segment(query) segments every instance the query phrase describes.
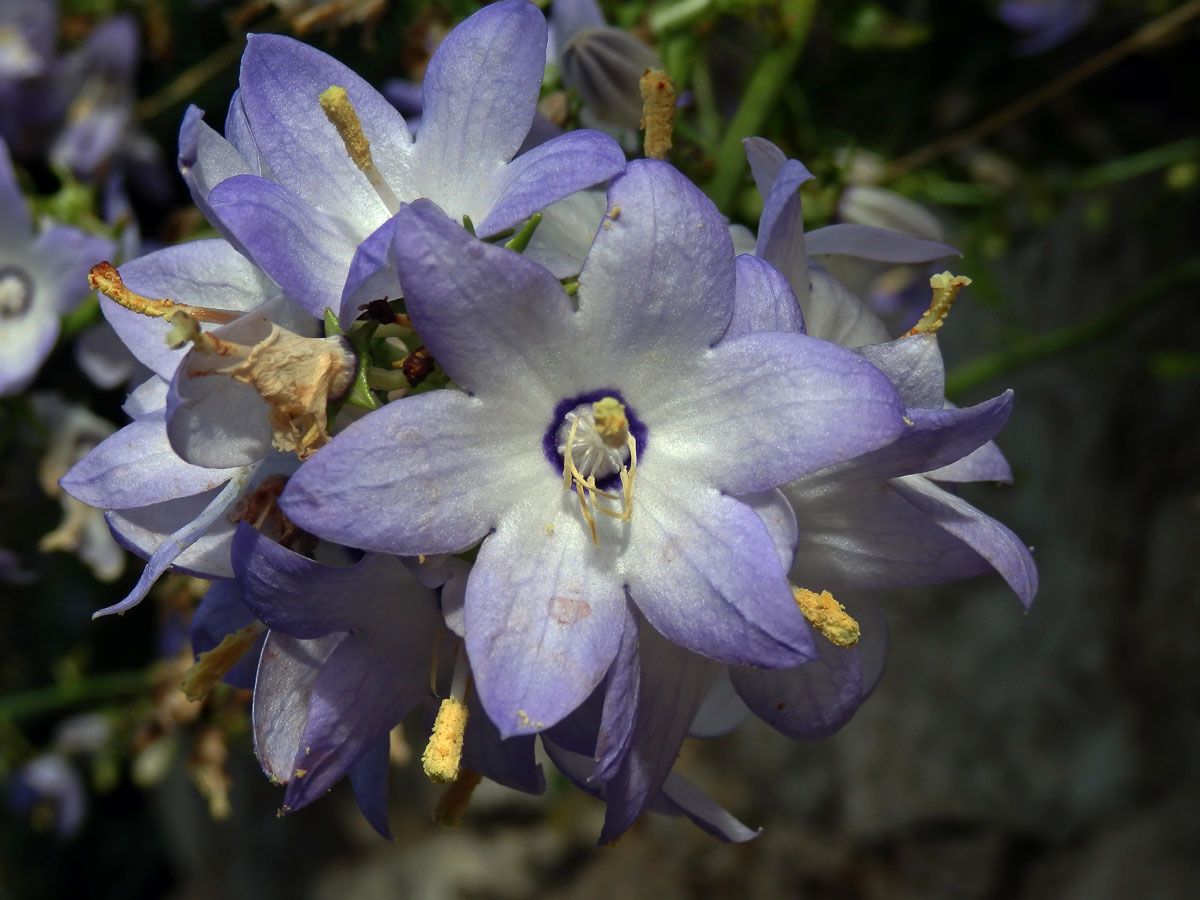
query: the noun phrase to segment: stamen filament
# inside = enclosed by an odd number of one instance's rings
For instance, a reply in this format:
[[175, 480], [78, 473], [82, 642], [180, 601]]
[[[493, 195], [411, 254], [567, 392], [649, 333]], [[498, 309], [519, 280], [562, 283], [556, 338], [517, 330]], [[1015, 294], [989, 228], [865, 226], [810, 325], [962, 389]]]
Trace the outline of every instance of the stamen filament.
[[319, 101], [327, 118], [337, 131], [343, 142], [347, 153], [356, 166], [362, 171], [392, 216], [399, 210], [399, 201], [373, 162], [370, 150], [370, 144], [362, 129], [360, 120], [343, 87], [332, 85], [319, 95]]
[[[563, 452], [564, 458], [563, 486], [565, 491], [575, 486], [582, 514], [588, 526], [593, 544], [599, 546], [593, 510], [614, 519], [630, 521], [633, 509], [633, 489], [637, 463], [636, 440], [628, 430], [622, 406], [611, 398], [604, 398], [593, 406], [598, 433], [609, 432], [605, 438], [607, 444], [614, 424], [610, 418], [614, 413], [612, 409], [603, 405], [610, 400], [620, 408], [620, 423], [630, 455], [630, 464], [618, 472], [623, 487], [620, 495], [597, 488], [594, 471], [585, 477], [576, 466], [573, 456], [573, 448], [580, 420], [578, 416], [573, 419]], [[614, 511], [597, 504], [596, 497], [622, 502], [621, 511]]]
[[474, 790], [482, 780], [482, 775], [468, 769], [461, 769], [459, 775], [443, 794], [433, 811], [433, 818], [436, 823], [446, 827], [456, 827], [460, 824]]
[[232, 322], [243, 314], [238, 311], [212, 309], [181, 304], [169, 299], [151, 299], [129, 290], [124, 284], [116, 268], [108, 260], [92, 266], [88, 278], [90, 287], [106, 296], [123, 307], [145, 316], [167, 318], [174, 313], [183, 312], [196, 321], [220, 324]]

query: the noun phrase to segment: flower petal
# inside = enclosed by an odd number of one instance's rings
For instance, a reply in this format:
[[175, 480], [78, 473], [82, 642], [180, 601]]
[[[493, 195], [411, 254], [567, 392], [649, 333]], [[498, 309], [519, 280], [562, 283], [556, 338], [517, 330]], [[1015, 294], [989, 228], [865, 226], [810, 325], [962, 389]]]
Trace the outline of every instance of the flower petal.
[[937, 487], [927, 479], [917, 476], [892, 480], [891, 485], [906, 500], [931, 518], [939, 526], [962, 541], [986, 560], [1008, 583], [1026, 608], [1031, 605], [1038, 589], [1038, 573], [1029, 548], [1007, 527], [976, 509], [964, 500]]
[[503, 737], [537, 732], [555, 724], [583, 703], [604, 677], [617, 653], [626, 614], [624, 592], [606, 547], [592, 547], [582, 529], [574, 497], [552, 484], [549, 499], [545, 490], [504, 517], [493, 534], [484, 541], [468, 581], [465, 605], [466, 642], [481, 702]]
[[1011, 467], [995, 442], [989, 441], [959, 460], [942, 467], [922, 473], [927, 477], [938, 482], [967, 482], [990, 481], [1000, 483], [1010, 483], [1014, 480]]
[[363, 306], [377, 299], [398, 299], [404, 295], [392, 259], [393, 232], [396, 221], [394, 217], [384, 222], [355, 249], [342, 291], [339, 309], [339, 325], [347, 332], [363, 310]]
[[[303, 464], [289, 482], [280, 500], [281, 508], [296, 523], [309, 532], [352, 547], [411, 556], [460, 551], [477, 543], [497, 522], [530, 477], [545, 476], [547, 464], [538, 445], [528, 448], [526, 464], [510, 450], [504, 429], [513, 427], [478, 401], [456, 391], [440, 390], [398, 400], [351, 425]], [[499, 459], [506, 460], [503, 470], [496, 467]], [[518, 429], [518, 439], [529, 437]]]
[[562, 355], [576, 333], [570, 301], [557, 280], [546, 269], [510, 251], [476, 240], [428, 201], [420, 201], [397, 213], [394, 243], [396, 261], [402, 275], [409, 315], [434, 357], [454, 380], [481, 397], [501, 395], [508, 404], [519, 399], [538, 408], [537, 417], [548, 417], [561, 390], [561, 382], [546, 383], [564, 368]]
[[879, 344], [891, 340], [892, 336], [878, 315], [860, 298], [827, 271], [814, 263], [809, 266], [807, 281], [809, 292], [807, 299], [800, 299], [808, 334], [847, 347], [858, 347], [869, 344]]
[[29, 249], [31, 254], [43, 260], [46, 266], [45, 282], [54, 298], [55, 309], [59, 314], [68, 312], [78, 305], [88, 294], [88, 272], [92, 266], [112, 256], [116, 248], [113, 242], [73, 227], [57, 225], [36, 236]]
[[857, 347], [856, 351], [889, 377], [907, 408], [941, 409], [945, 405], [944, 376], [944, 365], [936, 335], [927, 334], [909, 336], [897, 340]]
[[814, 589], [828, 589], [834, 592], [942, 583], [986, 573], [988, 562], [898, 495], [894, 489], [894, 482], [854, 485], [832, 490], [825, 481], [808, 491], [803, 480], [783, 488], [797, 514], [799, 542], [790, 577], [795, 583]]
[[422, 98], [423, 113], [420, 133], [414, 149], [414, 168], [421, 182], [415, 196], [432, 197], [456, 219], [465, 213], [482, 222], [493, 198], [475, 196], [516, 153], [532, 124], [546, 60], [546, 23], [540, 11], [523, 0], [503, 0], [485, 7], [465, 20], [444, 39], [435, 52], [424, 75]]
[[721, 840], [736, 843], [744, 842], [757, 837], [762, 831], [749, 828], [717, 803], [687, 778], [672, 771], [663, 785], [661, 794], [679, 808], [680, 812], [703, 830]]
[[819, 657], [794, 669], [770, 670], [741, 667], [731, 668], [730, 676], [739, 695], [756, 715], [788, 737], [813, 740], [832, 734], [848, 721], [864, 700], [859, 657], [856, 650], [836, 647], [822, 638], [816, 640]]
[[179, 458], [169, 444], [162, 410], [126, 426], [103, 441], [63, 476], [59, 483], [70, 495], [90, 506], [103, 509], [125, 509], [140, 507], [215, 489], [235, 475], [236, 469], [213, 469], [190, 465]]
[[816, 229], [805, 234], [808, 255], [812, 256], [843, 255], [889, 263], [912, 263], [927, 262], [953, 256], [958, 258], [963, 254], [955, 248], [940, 241], [926, 240], [886, 229], [866, 225], [839, 223]]
[[564, 197], [613, 177], [625, 167], [625, 156], [619, 145], [610, 137], [597, 131], [577, 130], [553, 139], [512, 160], [496, 178], [495, 199], [486, 217], [475, 229], [480, 236], [487, 236], [518, 225], [530, 216]]
[[415, 621], [425, 615], [416, 606], [437, 607], [433, 592], [421, 586], [400, 559], [382, 554], [369, 554], [353, 566], [337, 567], [316, 562], [285, 548], [243, 521], [238, 527], [231, 553], [232, 563], [247, 606], [273, 629], [302, 638], [314, 638], [335, 631], [352, 631], [358, 629], [412, 628]]
[[739, 725], [752, 713], [737, 694], [730, 679], [728, 667], [724, 667], [713, 682], [688, 730], [688, 736], [706, 738], [716, 737], [727, 733]]
[[760, 137], [748, 137], [742, 141], [756, 186], [761, 196], [765, 199], [768, 195], [787, 159], [786, 154], [770, 141]]
[[723, 339], [728, 339], [757, 331], [784, 331], [805, 334], [805, 327], [802, 312], [790, 285], [781, 273], [768, 263], [753, 256], [741, 255], [736, 258], [736, 290], [733, 316]]
[[255, 167], [228, 141], [203, 121], [204, 111], [193, 105], [187, 108], [180, 130], [177, 165], [194, 201], [207, 220], [220, 230], [226, 239], [236, 244], [236, 239], [213, 213], [207, 199], [211, 190], [222, 181], [238, 175], [260, 175]]
[[760, 219], [755, 255], [776, 267], [790, 283], [802, 308], [807, 309], [809, 285], [809, 267], [804, 228], [800, 187], [814, 176], [798, 160], [786, 160], [781, 166], [768, 191], [762, 194], [764, 203]]
[[291, 780], [294, 763], [305, 727], [313, 685], [326, 661], [347, 635], [339, 633], [313, 640], [302, 640], [277, 632], [269, 632], [259, 661], [252, 704], [252, 729], [255, 752], [266, 775], [276, 784], [285, 784]]
[[965, 409], [909, 409], [904, 429], [896, 440], [886, 446], [830, 468], [827, 473], [817, 473], [814, 480], [834, 484], [878, 482], [901, 476], [924, 473], [961, 459], [995, 436], [1007, 421], [1011, 413], [1013, 392], [1010, 390], [990, 400]]
[[795, 514], [783, 493], [778, 488], [767, 491], [744, 495], [736, 499], [753, 509], [764, 523], [770, 535], [782, 567], [786, 572], [793, 564], [798, 536], [798, 530]]
[[[255, 265], [224, 240], [196, 240], [160, 250], [120, 265], [120, 275], [129, 289], [153, 299], [164, 298], [191, 305], [234, 311], [249, 311], [279, 292]], [[169, 349], [166, 343], [167, 324], [163, 319], [147, 317], [123, 308], [107, 298], [101, 297], [101, 311], [133, 354], [159, 376], [169, 381], [185, 351]], [[203, 328], [210, 331], [213, 326], [205, 324]]]
[[813, 654], [811, 634], [793, 599], [770, 536], [758, 515], [744, 504], [708, 488], [665, 475], [655, 479], [638, 475], [635, 507], [622, 560], [632, 600], [651, 624], [670, 640], [697, 653], [724, 662], [778, 667], [796, 665]]
[[607, 812], [598, 844], [610, 843], [628, 829], [659, 792], [669, 775], [689, 726], [720, 667], [707, 659], [688, 652], [655, 632], [653, 628], [643, 625], [640, 632], [641, 680], [633, 745], [621, 768], [606, 786]]
[[734, 291], [734, 260], [729, 232], [715, 205], [678, 171], [666, 163], [640, 159], [629, 164], [624, 173], [613, 181], [608, 194], [609, 207], [579, 277], [579, 324], [585, 334], [603, 335], [604, 344], [622, 358], [643, 363], [647, 356], [657, 357], [661, 367], [669, 371], [671, 359], [711, 346], [726, 331], [732, 314]]
[[33, 236], [32, 220], [27, 202], [17, 180], [7, 145], [0, 141], [0, 243], [6, 246], [20, 246], [28, 243]]
[[[257, 466], [248, 466], [238, 470], [225, 486], [213, 497], [208, 493], [147, 507], [120, 512], [110, 510], [105, 517], [121, 545], [140, 553], [142, 548], [133, 544], [139, 537], [154, 550], [147, 554], [147, 564], [132, 591], [121, 601], [94, 613], [93, 618], [127, 612], [143, 600], [159, 576], [172, 566], [186, 570], [201, 566], [205, 569], [195, 569], [204, 577], [232, 577], [228, 561], [228, 541], [232, 523], [225, 514], [239, 498], [256, 472]], [[155, 523], [165, 513], [194, 507], [202, 499], [208, 501], [195, 515], [155, 545], [154, 525], [138, 527], [139, 523]]]
[[385, 634], [352, 633], [338, 644], [313, 683], [308, 712], [284, 800], [284, 806], [295, 811], [325, 793], [378, 739], [385, 738], [393, 727], [419, 703], [428, 687], [428, 662], [436, 620], [432, 614], [423, 621], [412, 622], [412, 628], [396, 628]]
[[895, 390], [885, 376], [859, 356], [835, 345], [797, 334], [777, 332], [758, 332], [720, 342], [685, 379], [681, 379], [667, 399], [637, 408], [653, 437], [647, 456], [658, 451], [669, 455], [672, 464], [732, 495], [741, 495], [769, 489], [807, 473], [885, 445], [903, 431], [903, 409]]
[[308, 205], [297, 195], [275, 182], [252, 175], [239, 175], [222, 182], [210, 191], [209, 202], [213, 214], [246, 250], [255, 263], [314, 317], [322, 318], [325, 308], [339, 308], [343, 288], [357, 244], [366, 234], [356, 237], [350, 234], [333, 218]]
[[392, 839], [388, 821], [388, 802], [387, 791], [390, 762], [390, 739], [386, 735], [371, 744], [348, 770], [355, 798], [363, 815], [381, 836], [388, 840]]
[[410, 181], [411, 138], [402, 116], [376, 90], [346, 66], [321, 51], [290, 38], [271, 34], [250, 35], [241, 65], [239, 97], [259, 151], [276, 179], [303, 203], [349, 224], [360, 240], [388, 216], [388, 210], [367, 179], [350, 158], [337, 131], [326, 117], [318, 98], [330, 85], [343, 87], [358, 116], [376, 167], [399, 196]]
[[606, 677], [603, 706], [595, 746], [595, 768], [590, 778], [601, 782], [610, 780], [624, 761], [633, 743], [640, 681], [640, 664], [638, 659], [639, 627], [637, 617], [626, 611], [618, 650]]

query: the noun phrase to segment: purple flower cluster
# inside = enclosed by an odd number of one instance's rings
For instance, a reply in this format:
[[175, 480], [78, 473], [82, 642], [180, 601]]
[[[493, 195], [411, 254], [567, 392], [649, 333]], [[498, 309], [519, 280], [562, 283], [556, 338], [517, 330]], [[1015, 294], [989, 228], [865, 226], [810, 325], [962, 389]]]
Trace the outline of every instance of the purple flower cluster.
[[[438, 816], [452, 821], [480, 776], [529, 793], [545, 786], [536, 746], [571, 780], [608, 804], [601, 842], [616, 839], [647, 809], [685, 816], [728, 841], [755, 835], [671, 768], [685, 737], [722, 734], [752, 712], [792, 737], [816, 738], [839, 728], [865, 699], [883, 668], [883, 623], [872, 590], [1000, 572], [1027, 605], [1037, 587], [1030, 553], [1008, 530], [938, 484], [1011, 477], [992, 440], [1011, 411], [1011, 393], [963, 411], [946, 405], [935, 327], [893, 340], [874, 313], [812, 258], [847, 255], [901, 264], [952, 256], [949, 246], [850, 224], [804, 233], [797, 190], [808, 171], [764, 141], [746, 146], [765, 203], [755, 253], [737, 256], [728, 226], [705, 195], [665, 161], [627, 161], [613, 139], [588, 130], [528, 143], [545, 57], [546, 21], [528, 0], [501, 0], [469, 18], [440, 45], [424, 78], [420, 134], [352, 71], [313, 49], [278, 35], [251, 38], [222, 136], [190, 110], [181, 131], [180, 168], [199, 206], [222, 235], [91, 272], [110, 324], [153, 376], [127, 400], [132, 423], [102, 442], [61, 480], [72, 497], [104, 510], [114, 535], [150, 562], [133, 593], [101, 614], [130, 610], [168, 567], [214, 580], [192, 626], [199, 663], [254, 691], [254, 745], [267, 775], [286, 786], [285, 809], [302, 808], [347, 774], [365, 816], [385, 835], [389, 732], [418, 708], [430, 737], [422, 761], [431, 779], [452, 784]], [[945, 275], [936, 294], [951, 297], [960, 281]]]

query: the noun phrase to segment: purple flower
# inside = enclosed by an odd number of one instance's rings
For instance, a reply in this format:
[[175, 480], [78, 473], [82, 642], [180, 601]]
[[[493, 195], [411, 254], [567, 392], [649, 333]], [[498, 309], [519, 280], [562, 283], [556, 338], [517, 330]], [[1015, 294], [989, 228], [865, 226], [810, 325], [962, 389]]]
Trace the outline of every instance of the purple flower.
[[82, 777], [64, 756], [52, 751], [33, 758], [15, 772], [8, 787], [9, 806], [18, 813], [28, 813], [41, 804], [49, 804], [53, 809], [55, 834], [60, 839], [69, 838], [78, 832], [83, 823], [87, 807], [85, 786]]
[[435, 358], [464, 391], [436, 391], [398, 400], [349, 427], [295, 473], [280, 501], [289, 518], [318, 536], [363, 549], [408, 555], [456, 552], [482, 542], [464, 597], [466, 647], [483, 707], [504, 736], [541, 732], [577, 708], [604, 678], [634, 620], [629, 601], [664, 638], [714, 660], [761, 666], [794, 666], [814, 655], [809, 629], [797, 609], [767, 527], [753, 506], [734, 500], [885, 444], [902, 430], [898, 398], [885, 377], [851, 353], [797, 334], [759, 334], [721, 341], [734, 309], [735, 276], [729, 232], [713, 205], [668, 165], [639, 161], [611, 185], [607, 215], [580, 274], [577, 309], [550, 272], [511, 252], [474, 240], [428, 202], [401, 210], [393, 244], [411, 318]]
[[0, 144], [0, 396], [19, 392], [30, 383], [58, 337], [61, 316], [83, 300], [87, 293], [85, 275], [93, 263], [112, 252], [111, 242], [68, 226], [55, 225], [36, 230], [28, 207], [17, 182], [7, 148]]
[[1097, 0], [1004, 0], [998, 11], [998, 16], [1008, 26], [1027, 35], [1017, 48], [1023, 56], [1040, 53], [1061, 43], [1081, 29], [1094, 16]]
[[52, 0], [6, 0], [0, 13], [0, 81], [27, 78], [46, 72], [52, 58], [57, 26], [57, 4]]
[[[430, 197], [458, 221], [467, 215], [483, 237], [511, 228], [559, 198], [613, 176], [624, 166], [624, 155], [609, 137], [590, 131], [571, 132], [514, 158], [532, 123], [545, 60], [546, 26], [540, 11], [526, 0], [504, 0], [481, 9], [449, 34], [431, 59], [422, 88], [422, 125], [415, 142], [401, 115], [367, 83], [324, 53], [275, 34], [251, 36], [242, 63], [240, 88], [230, 108], [224, 140], [203, 123], [198, 110], [191, 109], [181, 132], [180, 166], [199, 206], [217, 227], [314, 316], [340, 306], [343, 328], [358, 315], [361, 301], [399, 294], [394, 275], [379, 278], [390, 240], [391, 218], [400, 203]], [[321, 97], [331, 86], [345, 89], [344, 94]], [[352, 159], [345, 140], [358, 147]]]
[[33, 153], [39, 145], [46, 129], [62, 114], [62, 105], [53, 95], [49, 86], [49, 76], [53, 66], [53, 55], [58, 23], [57, 4], [52, 0], [6, 0], [0, 7], [0, 136], [18, 158]]
[[849, 347], [884, 341], [890, 337], [882, 322], [867, 304], [816, 262], [813, 257], [847, 257], [896, 264], [918, 263], [960, 255], [956, 249], [939, 241], [922, 239], [880, 227], [848, 223], [834, 224], [805, 233], [799, 187], [813, 177], [800, 161], [787, 159], [778, 148], [763, 138], [748, 138], [743, 142], [755, 181], [765, 202], [760, 221], [755, 254], [783, 274], [801, 309], [807, 334]]
[[[292, 811], [310, 803], [346, 773], [366, 818], [383, 834], [388, 835], [385, 802], [388, 732], [409, 710], [423, 706], [428, 729], [442, 699], [470, 681], [462, 648], [462, 600], [467, 564], [452, 559], [406, 564], [388, 555], [370, 554], [350, 567], [322, 565], [283, 548], [243, 524], [233, 546], [238, 596], [255, 611], [242, 606], [224, 626], [234, 630], [256, 614], [271, 625], [255, 684], [254, 711], [255, 746], [265, 771], [274, 781], [288, 785], [283, 808]], [[582, 788], [603, 797], [611, 793], [611, 817], [632, 822], [644, 808], [686, 816], [724, 839], [743, 840], [755, 835], [679, 775], [667, 775], [662, 784], [637, 780], [642, 791], [632, 804], [621, 802], [627, 777], [619, 777], [612, 787], [594, 776], [598, 736], [613, 724], [611, 712], [601, 722], [600, 703], [589, 702], [567, 721], [541, 736], [551, 760]], [[545, 781], [533, 757], [533, 736], [504, 738], [483, 711], [476, 693], [466, 690], [466, 719], [460, 768], [522, 792], [541, 793]], [[640, 669], [645, 686], [670, 671], [672, 680], [694, 674], [695, 666], [674, 666], [680, 651], [647, 629], [640, 651], [651, 657]], [[626, 719], [632, 723], [628, 651], [608, 675], [615, 694], [628, 703]], [[648, 752], [668, 769], [676, 751], [641, 742], [629, 768], [640, 776]], [[668, 710], [670, 720], [692, 714], [686, 701]], [[410, 574], [409, 565], [424, 585], [441, 586], [441, 613], [432, 592]], [[703, 693], [707, 681], [701, 677], [692, 693]], [[611, 777], [625, 774], [616, 760]], [[225, 600], [222, 605], [231, 611], [239, 605]]]
[[64, 100], [66, 109], [61, 129], [49, 147], [49, 158], [55, 163], [69, 168], [81, 179], [90, 180], [109, 168], [115, 156], [128, 151], [152, 159], [158, 151], [148, 149], [149, 141], [144, 137], [138, 140], [133, 121], [135, 94], [134, 78], [139, 57], [139, 38], [136, 20], [130, 16], [118, 16], [104, 22], [90, 34], [85, 45], [59, 62], [55, 76], [55, 89]]
[[[205, 578], [232, 578], [229, 550], [236, 522], [253, 500], [263, 505], [277, 496], [281, 482], [298, 465], [294, 456], [271, 451], [270, 442], [258, 441], [260, 421], [240, 415], [244, 405], [230, 404], [225, 418], [200, 415], [199, 426], [185, 409], [175, 424], [180, 434], [170, 435], [167, 414], [168, 386], [187, 353], [167, 347], [163, 321], [133, 313], [104, 297], [100, 307], [128, 348], [156, 375], [131, 395], [125, 409], [135, 420], [96, 448], [61, 479], [62, 487], [77, 500], [107, 511], [106, 518], [121, 544], [150, 561], [132, 592], [122, 601], [100, 613], [124, 612], [139, 603], [160, 574], [170, 567]], [[244, 315], [211, 332], [219, 335], [246, 319], [256, 323], [264, 305], [299, 331], [316, 332], [316, 322], [293, 306], [262, 273], [223, 240], [206, 240], [164, 249], [121, 266], [127, 287], [154, 297], [185, 297], [198, 305]], [[204, 467], [186, 462], [174, 450], [172, 444], [189, 445], [193, 425], [227, 452], [243, 451], [237, 466]]]
[[[855, 590], [946, 582], [996, 569], [1028, 607], [1037, 589], [1036, 569], [1028, 549], [1009, 529], [933, 482], [1011, 481], [1011, 473], [1000, 451], [990, 442], [1011, 413], [1011, 391], [964, 411], [946, 407], [942, 358], [935, 335], [916, 335], [889, 342], [881, 323], [859, 298], [829, 277], [811, 272], [806, 255], [823, 251], [891, 262], [916, 262], [936, 258], [947, 246], [874, 227], [844, 224], [804, 233], [797, 187], [809, 173], [768, 142], [755, 138], [745, 142], [753, 170], [765, 201], [758, 239], [758, 255], [777, 265], [788, 283], [745, 296], [756, 301], [772, 297], [774, 302], [749, 305], [734, 317], [751, 330], [766, 328], [806, 329], [808, 333], [854, 347], [892, 379], [906, 405], [906, 427], [900, 439], [888, 446], [795, 481], [782, 488], [796, 514], [800, 540], [790, 577], [798, 584], [838, 590]], [[794, 315], [793, 291], [804, 309], [802, 321]], [[767, 282], [773, 277], [743, 258]]]
[[[288, 785], [283, 809], [297, 810], [323, 795], [333, 783], [348, 773], [364, 815], [381, 834], [387, 836], [386, 785], [389, 731], [421, 704], [432, 712], [438, 708], [438, 698], [451, 695], [462, 639], [446, 627], [433, 590], [419, 582], [402, 561], [387, 555], [369, 554], [349, 567], [324, 565], [285, 549], [244, 523], [239, 529], [232, 551], [242, 603], [270, 627], [259, 663], [253, 705], [255, 748], [265, 771], [274, 782]], [[532, 736], [503, 741], [472, 695], [466, 699], [469, 715], [462, 751], [462, 766], [501, 784], [539, 794], [545, 783], [534, 759]], [[441, 584], [456, 569], [421, 574], [426, 582]]]

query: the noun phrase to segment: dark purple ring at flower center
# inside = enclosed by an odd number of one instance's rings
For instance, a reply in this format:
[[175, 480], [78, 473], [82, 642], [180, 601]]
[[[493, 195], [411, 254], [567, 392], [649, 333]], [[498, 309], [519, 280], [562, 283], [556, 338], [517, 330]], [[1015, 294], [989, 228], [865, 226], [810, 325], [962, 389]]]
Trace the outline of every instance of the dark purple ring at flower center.
[[[561, 476], [564, 464], [563, 454], [558, 452], [558, 435], [567, 413], [583, 405], [589, 405], [606, 397], [613, 397], [625, 406], [625, 414], [630, 433], [636, 441], [638, 457], [642, 459], [648, 446], [648, 429], [625, 399], [619, 390], [608, 388], [591, 391], [565, 399], [559, 402], [554, 409], [549, 426], [543, 437], [543, 452], [557, 474]], [[612, 474], [597, 480], [597, 487], [603, 490], [620, 490], [621, 482], [618, 474]]]

